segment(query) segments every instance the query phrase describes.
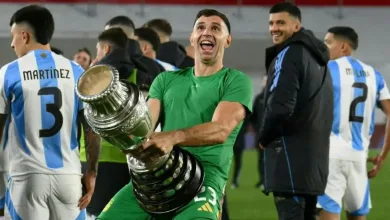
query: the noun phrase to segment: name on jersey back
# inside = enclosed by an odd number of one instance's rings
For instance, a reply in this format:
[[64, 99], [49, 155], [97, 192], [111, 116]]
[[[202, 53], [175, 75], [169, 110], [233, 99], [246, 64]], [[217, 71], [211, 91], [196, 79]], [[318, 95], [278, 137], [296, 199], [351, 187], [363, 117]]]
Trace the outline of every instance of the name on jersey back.
[[24, 80], [31, 80], [50, 79], [70, 79], [69, 73], [71, 72], [67, 69], [57, 69], [49, 68], [51, 69], [35, 70], [23, 71], [23, 76]]
[[362, 70], [357, 70], [349, 68], [346, 68], [346, 74], [349, 75], [355, 75], [357, 77], [366, 77], [370, 76], [370, 73], [368, 71]]

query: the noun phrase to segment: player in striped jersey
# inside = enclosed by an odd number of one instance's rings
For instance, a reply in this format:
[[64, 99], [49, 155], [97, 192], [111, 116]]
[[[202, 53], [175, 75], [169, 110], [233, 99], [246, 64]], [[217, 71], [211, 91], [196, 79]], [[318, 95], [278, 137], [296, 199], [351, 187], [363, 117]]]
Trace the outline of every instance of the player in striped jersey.
[[375, 177], [387, 155], [390, 145], [390, 136], [389, 127], [386, 128], [386, 139], [381, 153], [375, 157], [368, 159], [376, 165], [368, 174], [366, 166], [370, 139], [373, 133], [375, 124], [375, 110], [378, 104], [390, 119], [390, 95], [382, 75], [372, 67], [353, 57], [353, 52], [358, 48], [358, 35], [351, 27], [332, 27], [328, 31], [324, 41], [329, 49], [332, 61], [329, 62], [328, 67], [333, 79], [334, 95], [334, 117], [332, 131], [330, 139], [330, 150], [329, 173], [325, 194], [318, 198], [318, 205], [322, 208], [321, 219], [327, 220], [339, 218], [343, 203], [349, 219], [364, 219], [371, 207], [369, 184], [368, 177]]
[[80, 66], [62, 56], [51, 52], [49, 43], [54, 31], [54, 20], [50, 11], [43, 7], [35, 5], [31, 5], [19, 9], [10, 20], [12, 39], [11, 45], [19, 58], [4, 66], [0, 70], [0, 131], [5, 126], [4, 135], [0, 134], [5, 142], [9, 155], [9, 180], [6, 195], [6, 218], [30, 220], [54, 220], [85, 219], [85, 208], [89, 202], [94, 190], [99, 148], [99, 137], [93, 133], [87, 128], [90, 166], [85, 176], [86, 186], [86, 195], [82, 196], [82, 182], [81, 167], [78, 154], [77, 127], [77, 121], [83, 119], [82, 115], [83, 105], [76, 95], [74, 87], [83, 70]]
[[141, 49], [144, 55], [154, 60], [160, 65], [162, 66], [165, 71], [176, 71], [180, 69], [175, 66], [171, 64], [160, 60], [156, 58], [159, 49], [161, 44], [160, 39], [158, 35], [153, 29], [145, 27], [143, 27], [135, 29], [134, 33], [135, 37], [138, 41], [141, 47]]

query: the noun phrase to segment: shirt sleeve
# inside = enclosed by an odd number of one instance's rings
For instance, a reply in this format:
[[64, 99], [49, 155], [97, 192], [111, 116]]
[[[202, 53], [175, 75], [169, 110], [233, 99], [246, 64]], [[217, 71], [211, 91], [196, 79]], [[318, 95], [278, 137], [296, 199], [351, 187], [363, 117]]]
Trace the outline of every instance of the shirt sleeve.
[[275, 73], [272, 80], [268, 85], [267, 89], [268, 91], [265, 110], [259, 132], [259, 143], [264, 146], [266, 146], [275, 139], [278, 134], [280, 134], [281, 123], [293, 114], [297, 99], [297, 94], [300, 87], [299, 78], [300, 73], [299, 69], [300, 61], [297, 61], [295, 52], [288, 47], [281, 52], [280, 52], [275, 62]]
[[[7, 83], [5, 82], [6, 78], [5, 77], [8, 67], [8, 65], [4, 66], [0, 69], [0, 114], [8, 114], [9, 112], [9, 100], [7, 95], [9, 92], [6, 87]], [[20, 73], [16, 73], [14, 74], [18, 74]]]
[[245, 108], [247, 112], [247, 117], [252, 111], [253, 87], [253, 85], [250, 79], [246, 74], [239, 72], [238, 73], [234, 75], [236, 76], [230, 78], [226, 82], [224, 92], [222, 96], [221, 101], [237, 102], [243, 105]]
[[157, 99], [161, 101], [163, 101], [164, 92], [165, 92], [164, 78], [166, 74], [170, 74], [166, 72], [165, 73], [161, 73], [156, 77], [151, 86], [149, 91], [148, 98], [153, 98]]
[[376, 80], [377, 84], [377, 92], [378, 90], [377, 97], [377, 101], [380, 101], [390, 99], [390, 94], [387, 86], [385, 81], [382, 76], [378, 71], [375, 71]]

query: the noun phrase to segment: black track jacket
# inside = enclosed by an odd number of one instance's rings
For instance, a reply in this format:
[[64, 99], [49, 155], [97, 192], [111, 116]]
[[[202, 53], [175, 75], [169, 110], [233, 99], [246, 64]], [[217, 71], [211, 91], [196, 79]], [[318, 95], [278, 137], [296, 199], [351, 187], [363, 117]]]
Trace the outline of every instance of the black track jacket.
[[265, 89], [265, 107], [262, 121], [259, 131], [259, 143], [265, 147], [265, 187], [267, 192], [282, 192], [298, 194], [318, 195], [324, 193], [328, 175], [329, 141], [332, 126], [333, 114], [333, 92], [331, 75], [327, 69], [327, 64], [330, 59], [326, 45], [315, 37], [311, 31], [302, 29], [282, 44], [271, 47], [266, 50], [266, 65], [269, 80]]

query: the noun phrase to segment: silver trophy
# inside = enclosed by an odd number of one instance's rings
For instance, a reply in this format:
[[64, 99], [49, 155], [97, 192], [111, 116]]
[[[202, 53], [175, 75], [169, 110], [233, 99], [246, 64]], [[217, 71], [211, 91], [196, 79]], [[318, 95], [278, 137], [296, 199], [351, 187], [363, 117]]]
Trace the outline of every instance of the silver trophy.
[[146, 211], [152, 214], [160, 214], [169, 213], [179, 209], [184, 206], [194, 198], [199, 191], [204, 179], [204, 173], [201, 164], [188, 152], [176, 146], [171, 152], [156, 159], [144, 161], [139, 160], [132, 152], [137, 152], [140, 145], [147, 140], [151, 133], [154, 131], [145, 98], [142, 93], [135, 84], [119, 80], [119, 73], [114, 67], [107, 65], [96, 65], [85, 71], [79, 79], [76, 86], [76, 94], [86, 104], [84, 112], [86, 120], [94, 131], [107, 141], [123, 151], [129, 152], [128, 161], [134, 192], [140, 206]]

